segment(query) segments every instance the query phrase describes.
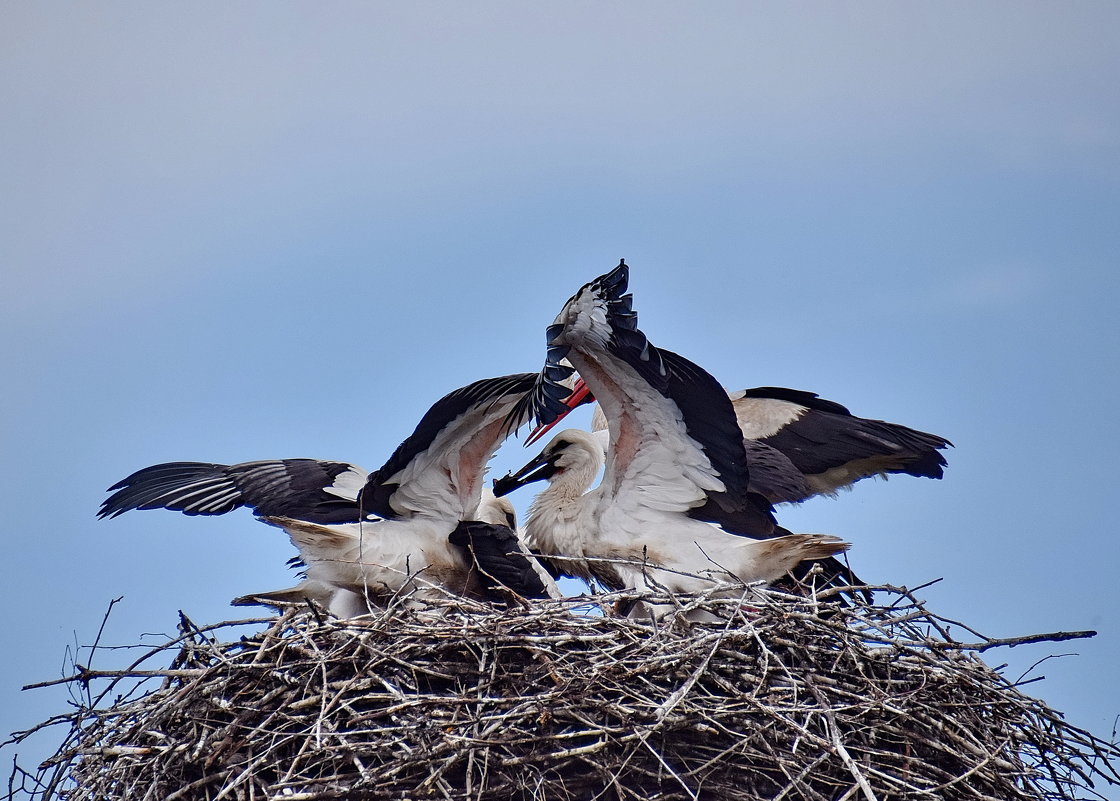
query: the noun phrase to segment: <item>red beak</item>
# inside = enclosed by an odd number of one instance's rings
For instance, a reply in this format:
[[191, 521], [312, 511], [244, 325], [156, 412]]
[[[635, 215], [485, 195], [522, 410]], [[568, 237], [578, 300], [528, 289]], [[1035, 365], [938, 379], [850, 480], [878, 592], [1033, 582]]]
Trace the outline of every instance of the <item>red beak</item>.
[[567, 416], [573, 410], [587, 401], [591, 393], [582, 378], [579, 378], [573, 386], [572, 392], [564, 402], [568, 410], [546, 425], [536, 427], [530, 434], [524, 443], [526, 447], [535, 442]]

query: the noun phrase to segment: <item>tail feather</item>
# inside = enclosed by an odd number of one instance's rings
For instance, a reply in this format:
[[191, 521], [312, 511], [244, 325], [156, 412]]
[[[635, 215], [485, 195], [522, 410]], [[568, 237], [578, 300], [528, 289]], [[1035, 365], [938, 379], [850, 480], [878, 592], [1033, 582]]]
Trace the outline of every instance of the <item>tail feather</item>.
[[266, 517], [261, 520], [286, 530], [292, 542], [300, 551], [305, 561], [316, 558], [329, 559], [337, 555], [338, 550], [354, 543], [354, 536], [337, 527], [322, 525], [285, 517]]
[[760, 570], [766, 580], [773, 581], [794, 569], [801, 561], [822, 560], [843, 552], [850, 547], [849, 543], [835, 536], [820, 534], [790, 534], [780, 537], [758, 541]]
[[247, 594], [233, 599], [230, 603], [235, 606], [251, 606], [255, 605], [274, 606], [285, 604], [300, 604], [310, 600], [314, 601], [325, 607], [329, 602], [331, 593], [329, 588], [323, 587], [321, 589], [309, 587], [303, 584], [280, 590]]
[[364, 595], [315, 580], [305, 580], [298, 585], [285, 589], [244, 595], [231, 600], [231, 606], [264, 606], [280, 609], [286, 605], [313, 602], [338, 618], [345, 619], [368, 614], [371, 608], [371, 602]]

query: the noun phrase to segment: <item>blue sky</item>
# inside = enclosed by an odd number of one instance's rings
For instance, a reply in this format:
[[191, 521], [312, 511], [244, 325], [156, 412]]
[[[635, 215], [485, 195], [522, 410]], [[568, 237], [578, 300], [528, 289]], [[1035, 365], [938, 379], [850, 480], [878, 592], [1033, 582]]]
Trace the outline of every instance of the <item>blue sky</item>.
[[[1120, 711], [1115, 665], [1120, 659], [1113, 473], [1117, 444], [1120, 206], [1120, 7], [1112, 3], [771, 4], [569, 3], [551, 10], [519, 4], [160, 4], [8, 4], [0, 14], [0, 181], [0, 254], [6, 290], [0, 300], [0, 344], [10, 380], [1, 396], [9, 610], [2, 625], [7, 654], [0, 666], [0, 735], [62, 710], [65, 692], [19, 692], [20, 685], [59, 676], [68, 644], [92, 642], [110, 599], [121, 596], [103, 639], [119, 645], [174, 628], [179, 608], [201, 623], [237, 616], [229, 598], [289, 583], [287, 539], [243, 513], [208, 520], [152, 511], [95, 521], [105, 488], [139, 467], [171, 460], [230, 461], [309, 456], [378, 467], [441, 394], [478, 378], [540, 368], [544, 327], [578, 286], [626, 257], [641, 325], [654, 342], [698, 361], [730, 388], [773, 384], [815, 391], [858, 412], [945, 435], [956, 443], [944, 482], [897, 478], [779, 513], [789, 529], [833, 533], [853, 541], [852, 565], [870, 580], [913, 585], [944, 577], [922, 594], [934, 609], [995, 636], [1096, 627], [1096, 640], [989, 653], [1014, 676], [1048, 654], [1080, 654], [1046, 661], [1031, 691], [1105, 737]], [[511, 441], [495, 461], [493, 476], [525, 461], [527, 452]]]

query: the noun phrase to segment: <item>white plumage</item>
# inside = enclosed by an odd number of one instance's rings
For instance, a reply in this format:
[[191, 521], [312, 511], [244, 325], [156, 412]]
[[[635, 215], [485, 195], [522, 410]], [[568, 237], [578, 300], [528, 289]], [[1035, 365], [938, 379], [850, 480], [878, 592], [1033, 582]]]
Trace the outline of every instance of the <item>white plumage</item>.
[[100, 515], [113, 517], [131, 509], [167, 508], [190, 514], [221, 514], [246, 505], [262, 520], [285, 530], [300, 552], [307, 578], [297, 587], [252, 596], [266, 601], [310, 598], [347, 617], [364, 610], [368, 602], [383, 603], [398, 595], [450, 593], [476, 598], [493, 598], [505, 588], [531, 597], [557, 593], [550, 579], [543, 582], [539, 566], [522, 554], [513, 529], [512, 509], [507, 502], [484, 498], [482, 484], [485, 466], [509, 431], [519, 422], [515, 408], [535, 386], [533, 374], [517, 374], [475, 382], [451, 393], [432, 406], [414, 430], [380, 469], [369, 475], [352, 464], [305, 459], [252, 462], [232, 466], [186, 462], [157, 465], [138, 471], [110, 489], [117, 491], [103, 503]]
[[[709, 588], [713, 581], [772, 581], [805, 559], [823, 558], [847, 549], [847, 543], [829, 535], [792, 535], [777, 527], [765, 498], [747, 492], [742, 441], [727, 395], [707, 373], [678, 355], [656, 349], [638, 329], [625, 289], [628, 269], [624, 264], [583, 287], [565, 306], [548, 332], [549, 360], [540, 380], [555, 381], [561, 358], [566, 357], [598, 399], [608, 422], [611, 442], [600, 486], [584, 494], [602, 450], [591, 435], [568, 431], [556, 436], [542, 455], [562, 470], [551, 487], [534, 502], [528, 527], [533, 546], [571, 556], [624, 560], [631, 564], [586, 563], [573, 569], [581, 575], [593, 575], [614, 588], [662, 586], [674, 591], [694, 592]], [[520, 470], [519, 476], [501, 484], [499, 491], [508, 491], [530, 475]], [[549, 409], [536, 408], [542, 423], [557, 415]]]

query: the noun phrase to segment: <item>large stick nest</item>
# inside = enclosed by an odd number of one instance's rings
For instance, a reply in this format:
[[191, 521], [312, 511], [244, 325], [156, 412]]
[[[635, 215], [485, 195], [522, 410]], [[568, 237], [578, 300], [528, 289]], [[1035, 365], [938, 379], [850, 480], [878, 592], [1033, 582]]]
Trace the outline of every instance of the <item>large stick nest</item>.
[[[358, 620], [340, 621], [306, 608], [292, 608], [251, 636], [227, 642], [230, 623], [200, 629], [183, 618], [180, 636], [123, 671], [80, 670], [68, 680], [88, 698], [75, 712], [52, 719], [70, 726], [67, 742], [36, 774], [16, 769], [9, 784], [38, 799], [242, 799], [300, 801], [314, 799], [822, 799], [1104, 799], [1092, 786], [1118, 782], [1116, 747], [1072, 726], [983, 662], [976, 653], [994, 646], [1080, 635], [1060, 634], [996, 641], [966, 631], [973, 642], [958, 642], [949, 631], [959, 625], [933, 615], [909, 592], [881, 587], [878, 604], [849, 606], [763, 590], [735, 600], [695, 599], [655, 624], [577, 608], [579, 600], [547, 602], [501, 611], [449, 601], [420, 608], [398, 606]], [[686, 624], [700, 608], [721, 621]], [[169, 668], [143, 670], [142, 666], [171, 656]]]

